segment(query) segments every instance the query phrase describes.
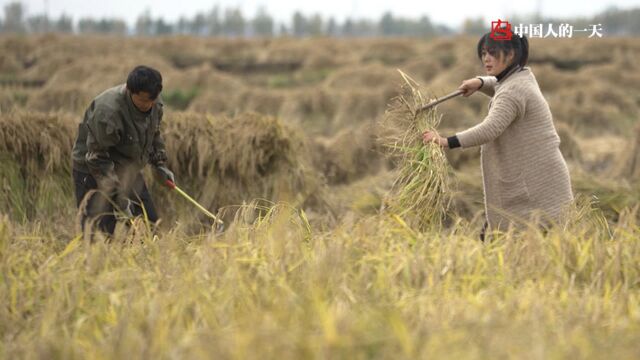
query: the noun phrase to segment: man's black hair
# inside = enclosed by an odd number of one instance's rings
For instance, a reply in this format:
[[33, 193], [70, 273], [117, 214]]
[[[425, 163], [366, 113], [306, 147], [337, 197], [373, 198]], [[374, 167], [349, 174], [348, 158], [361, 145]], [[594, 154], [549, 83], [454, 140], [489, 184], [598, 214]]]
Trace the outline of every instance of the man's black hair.
[[[506, 57], [512, 49], [514, 53], [513, 63], [523, 67], [527, 65], [529, 53], [529, 48], [528, 39], [523, 35], [522, 37], [508, 30], [511, 34], [511, 40], [505, 40], [495, 39], [491, 37], [491, 32], [484, 34], [480, 39], [477, 45], [477, 56], [482, 62], [482, 50], [485, 49], [490, 54], [497, 57], [499, 53]], [[503, 29], [502, 32], [495, 32], [496, 37], [504, 34]]]
[[127, 87], [133, 94], [137, 94], [141, 92], [146, 92], [149, 94], [151, 99], [156, 99], [162, 90], [162, 77], [159, 71], [147, 66], [139, 65], [134, 68], [129, 74], [126, 83]]

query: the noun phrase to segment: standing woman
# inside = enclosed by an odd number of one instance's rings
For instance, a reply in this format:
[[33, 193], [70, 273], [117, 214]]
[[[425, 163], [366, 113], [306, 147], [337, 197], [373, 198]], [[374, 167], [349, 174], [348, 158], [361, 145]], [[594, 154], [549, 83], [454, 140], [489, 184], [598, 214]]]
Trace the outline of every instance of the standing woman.
[[511, 225], [522, 225], [524, 221], [531, 220], [533, 215], [540, 215], [545, 224], [560, 220], [562, 209], [573, 200], [569, 171], [565, 161], [559, 149], [560, 140], [555, 129], [549, 107], [530, 68], [526, 66], [529, 52], [527, 38], [512, 34], [511, 40], [494, 40], [488, 32], [477, 43], [477, 54], [483, 65], [487, 76], [481, 76], [463, 81], [459, 88], [466, 98], [478, 90], [490, 97], [488, 114], [481, 123], [447, 138], [439, 136], [437, 132], [426, 131], [422, 136], [425, 143], [432, 141], [446, 148], [481, 146], [481, 166], [483, 181], [486, 221], [480, 236], [483, 241], [486, 229], [505, 230]]

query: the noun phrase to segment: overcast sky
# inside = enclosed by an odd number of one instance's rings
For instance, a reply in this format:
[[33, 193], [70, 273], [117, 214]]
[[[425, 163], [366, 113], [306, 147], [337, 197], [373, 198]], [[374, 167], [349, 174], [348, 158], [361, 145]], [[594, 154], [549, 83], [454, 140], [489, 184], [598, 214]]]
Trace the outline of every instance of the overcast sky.
[[[261, 6], [279, 21], [289, 22], [294, 11], [299, 10], [306, 14], [319, 13], [325, 17], [332, 16], [341, 21], [347, 17], [377, 19], [387, 10], [398, 16], [418, 18], [422, 15], [428, 15], [433, 22], [458, 27], [465, 18], [483, 16], [486, 20], [505, 19], [514, 14], [531, 14], [539, 8], [543, 16], [560, 17], [589, 16], [602, 11], [611, 6], [622, 8], [640, 7], [640, 0], [623, 0], [597, 1], [575, 0], [557, 1], [545, 0], [525, 2], [512, 0], [480, 1], [475, 0], [461, 1], [434, 1], [396, 0], [391, 1], [373, 0], [326, 0], [309, 2], [288, 0], [246, 0], [242, 1], [222, 0], [105, 0], [101, 1], [89, 0], [22, 0], [29, 14], [44, 13], [47, 8], [49, 16], [56, 17], [64, 13], [76, 20], [82, 17], [115, 17], [123, 19], [133, 25], [138, 15], [148, 9], [153, 17], [160, 16], [170, 21], [174, 21], [182, 15], [192, 17], [196, 12], [211, 10], [217, 3], [221, 8], [240, 7], [246, 17], [252, 17]], [[0, 0], [3, 7], [14, 0]]]

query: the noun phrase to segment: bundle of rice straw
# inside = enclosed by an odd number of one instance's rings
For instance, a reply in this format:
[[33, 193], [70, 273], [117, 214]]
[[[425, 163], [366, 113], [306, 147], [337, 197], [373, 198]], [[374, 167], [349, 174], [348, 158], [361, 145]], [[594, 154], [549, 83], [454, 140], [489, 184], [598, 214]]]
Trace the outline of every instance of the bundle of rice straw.
[[304, 139], [298, 131], [284, 124], [277, 118], [256, 113], [243, 113], [233, 117], [208, 115], [191, 112], [171, 112], [166, 115], [166, 130], [164, 135], [169, 157], [169, 166], [176, 173], [179, 183], [207, 208], [213, 211], [224, 207], [240, 205], [256, 199], [261, 199], [273, 202], [283, 201], [295, 206], [305, 206], [314, 201], [319, 195], [322, 184], [320, 177], [312, 170], [310, 158]]
[[429, 101], [420, 90], [420, 85], [404, 73], [400, 72], [404, 80], [400, 95], [393, 99], [386, 112], [383, 125], [387, 130], [385, 136], [385, 145], [397, 159], [397, 175], [387, 200], [387, 210], [404, 221], [411, 227], [420, 231], [434, 230], [440, 228], [451, 201], [451, 195], [448, 178], [449, 166], [444, 153], [440, 146], [434, 143], [424, 144], [421, 136], [424, 131], [436, 129], [440, 121], [440, 117], [434, 108], [426, 111], [418, 110]]

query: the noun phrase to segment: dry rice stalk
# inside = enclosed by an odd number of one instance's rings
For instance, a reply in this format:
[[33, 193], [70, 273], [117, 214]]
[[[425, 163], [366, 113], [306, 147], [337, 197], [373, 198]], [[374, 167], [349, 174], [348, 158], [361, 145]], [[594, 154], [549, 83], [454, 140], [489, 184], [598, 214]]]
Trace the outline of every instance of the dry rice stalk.
[[46, 173], [56, 172], [68, 168], [75, 131], [77, 119], [70, 115], [63, 113], [46, 113], [16, 110], [6, 113], [0, 114], [0, 155], [8, 156], [16, 161], [22, 167], [22, 171], [33, 177], [39, 177]]
[[449, 167], [444, 152], [438, 145], [431, 143], [427, 145], [423, 144], [421, 134], [426, 130], [435, 130], [440, 122], [440, 117], [434, 109], [417, 112], [429, 99], [425, 98], [420, 90], [420, 85], [405, 74], [400, 72], [405, 82], [400, 95], [395, 98], [389, 106], [386, 112], [383, 126], [389, 129], [386, 138], [385, 145], [398, 160], [397, 168], [398, 174], [387, 201], [388, 209], [405, 220], [410, 227], [424, 231], [441, 227], [442, 222], [450, 203], [450, 197], [449, 182], [447, 178]]
[[297, 207], [319, 196], [322, 183], [320, 178], [311, 168], [310, 158], [304, 138], [294, 129], [285, 125], [276, 118], [255, 113], [245, 113], [232, 117], [204, 115], [191, 112], [167, 113], [165, 140], [169, 156], [169, 164], [179, 177], [178, 179], [193, 196], [206, 207], [213, 211], [222, 207], [238, 205], [257, 199], [287, 202]]

